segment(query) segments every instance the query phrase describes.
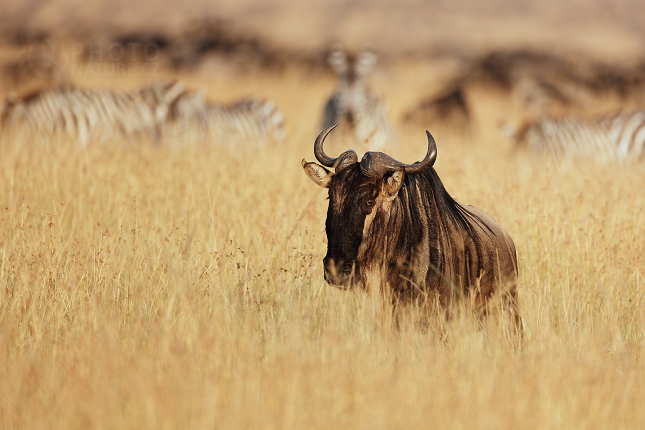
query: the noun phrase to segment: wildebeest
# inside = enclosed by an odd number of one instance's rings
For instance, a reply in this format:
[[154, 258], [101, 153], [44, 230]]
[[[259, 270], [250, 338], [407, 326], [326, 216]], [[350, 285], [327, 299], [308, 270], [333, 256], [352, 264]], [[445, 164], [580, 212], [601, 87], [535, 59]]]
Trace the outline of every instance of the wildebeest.
[[[322, 165], [301, 160], [305, 172], [315, 183], [329, 189], [329, 204], [326, 222], [328, 249], [323, 261], [325, 280], [331, 285], [346, 289], [357, 286], [366, 290], [382, 289], [389, 292], [394, 303], [425, 300], [437, 294], [441, 305], [447, 305], [455, 297], [472, 295], [477, 306], [486, 312], [490, 298], [495, 292], [503, 294], [517, 318], [516, 301], [517, 258], [513, 240], [490, 214], [454, 200], [446, 190], [433, 167], [437, 154], [436, 142], [428, 131], [428, 151], [423, 161], [405, 165], [382, 152], [366, 152], [360, 163], [354, 150], [347, 150], [337, 158], [328, 157], [323, 150], [323, 143], [327, 135], [335, 126], [331, 126], [319, 134], [314, 145], [315, 156]], [[333, 174], [324, 167], [336, 168]]]

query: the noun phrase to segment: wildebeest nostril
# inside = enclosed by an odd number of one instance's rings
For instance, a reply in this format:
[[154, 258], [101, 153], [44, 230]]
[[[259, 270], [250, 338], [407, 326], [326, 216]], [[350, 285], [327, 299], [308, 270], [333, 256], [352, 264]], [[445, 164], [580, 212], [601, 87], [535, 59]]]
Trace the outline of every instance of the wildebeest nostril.
[[323, 258], [324, 270], [324, 278], [328, 283], [334, 284], [348, 280], [353, 274], [355, 267], [355, 262], [351, 259], [346, 260], [344, 259], [337, 261], [334, 258], [328, 257]]
[[350, 262], [346, 262], [343, 264], [342, 271], [343, 274], [346, 275], [350, 274], [353, 270], [354, 265], [353, 264], [351, 261]]

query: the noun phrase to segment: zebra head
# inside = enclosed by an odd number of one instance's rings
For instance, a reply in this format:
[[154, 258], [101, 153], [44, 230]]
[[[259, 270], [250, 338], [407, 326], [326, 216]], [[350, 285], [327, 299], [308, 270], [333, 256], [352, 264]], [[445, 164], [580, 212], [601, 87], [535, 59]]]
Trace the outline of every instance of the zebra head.
[[340, 45], [336, 45], [332, 48], [328, 58], [328, 62], [338, 79], [339, 87], [350, 88], [354, 86], [365, 86], [367, 77], [376, 63], [377, 57], [375, 52], [370, 49], [365, 49], [354, 55], [347, 53]]
[[[381, 250], [377, 244], [380, 238], [372, 237], [374, 231], [371, 227], [373, 223], [380, 223], [388, 218], [392, 204], [403, 184], [406, 173], [411, 174], [425, 172], [433, 166], [437, 154], [436, 145], [432, 136], [428, 133], [428, 151], [423, 161], [412, 164], [404, 164], [381, 152], [366, 152], [359, 164], [356, 152], [352, 150], [346, 151], [336, 158], [329, 157], [323, 150], [323, 143], [327, 135], [337, 125], [333, 125], [320, 133], [314, 144], [314, 152], [317, 159], [322, 165], [306, 162], [303, 158], [302, 165], [306, 173], [316, 184], [329, 189], [329, 205], [326, 222], [326, 231], [328, 242], [328, 250], [323, 260], [325, 280], [331, 285], [347, 288], [355, 282], [361, 282], [361, 265], [380, 256]], [[376, 228], [377, 232], [384, 236], [384, 228]], [[324, 167], [335, 168], [333, 174]]]
[[328, 61], [337, 78], [336, 103], [336, 117], [324, 124], [324, 128], [336, 122], [342, 117], [352, 127], [356, 126], [361, 121], [360, 117], [362, 112], [371, 104], [370, 91], [367, 78], [376, 63], [377, 56], [372, 50], [366, 49], [354, 54], [350, 54], [337, 45], [332, 48]]

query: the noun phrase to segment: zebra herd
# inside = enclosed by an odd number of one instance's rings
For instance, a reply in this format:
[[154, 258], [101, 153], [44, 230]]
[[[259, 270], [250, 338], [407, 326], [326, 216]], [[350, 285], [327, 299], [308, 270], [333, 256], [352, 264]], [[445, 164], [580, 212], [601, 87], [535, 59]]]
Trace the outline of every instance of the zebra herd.
[[196, 138], [232, 144], [250, 140], [262, 144], [284, 139], [284, 117], [272, 101], [255, 98], [241, 100], [229, 105], [214, 104], [206, 100], [203, 94], [186, 90], [184, 82], [178, 81], [157, 83], [129, 91], [122, 91], [111, 89], [84, 89], [67, 85], [36, 91], [19, 99], [12, 97], [7, 99], [2, 114], [2, 129], [26, 133], [47, 139], [58, 136], [71, 136], [85, 147], [89, 142], [103, 143], [120, 138], [146, 137], [157, 143], [167, 137], [180, 134], [185, 137], [191, 134]]
[[[229, 105], [215, 104], [208, 101], [202, 93], [187, 90], [183, 81], [157, 83], [129, 91], [102, 88], [86, 89], [65, 85], [39, 90], [18, 98], [14, 96], [7, 97], [2, 114], [2, 129], [24, 132], [46, 139], [60, 135], [73, 136], [82, 146], [92, 142], [106, 142], [112, 139], [145, 136], [158, 143], [166, 138], [189, 137], [216, 142], [234, 144], [251, 141], [262, 144], [281, 141], [285, 138], [284, 116], [272, 101], [256, 98], [243, 99]], [[340, 47], [336, 45], [329, 56], [329, 64], [337, 75], [338, 89], [328, 101], [324, 111], [323, 127], [339, 122], [347, 137], [365, 145], [369, 149], [381, 149], [393, 137], [385, 109], [379, 97], [368, 87], [367, 78], [376, 61], [376, 54], [370, 50], [363, 50], [355, 56], [348, 54]]]
[[[7, 131], [25, 133], [47, 140], [54, 136], [71, 136], [83, 146], [93, 142], [103, 143], [111, 140], [144, 136], [158, 144], [166, 139], [192, 137], [196, 139], [235, 145], [247, 141], [262, 145], [282, 141], [285, 136], [284, 115], [272, 101], [259, 98], [242, 99], [228, 105], [210, 102], [202, 92], [188, 90], [182, 81], [156, 82], [130, 91], [101, 88], [83, 89], [68, 84], [39, 90], [19, 97], [8, 96], [1, 115], [2, 133]], [[642, 160], [645, 156], [645, 109], [615, 112], [589, 119], [562, 116], [556, 117], [533, 115], [519, 127], [506, 126], [504, 130], [520, 146], [527, 146], [534, 151], [555, 155], [621, 161]], [[327, 60], [336, 77], [338, 87], [323, 108], [322, 129], [337, 123], [344, 137], [369, 150], [380, 150], [395, 139], [385, 104], [368, 83], [368, 77], [376, 62], [376, 54], [368, 48], [352, 55], [339, 46], [333, 46]], [[457, 105], [460, 115], [455, 127], [466, 130], [471, 119], [462, 92], [447, 95], [437, 102], [427, 101], [425, 109], [434, 109], [434, 115], [446, 120]], [[533, 86], [531, 98], [539, 98], [539, 86]], [[405, 117], [415, 118], [413, 111]]]

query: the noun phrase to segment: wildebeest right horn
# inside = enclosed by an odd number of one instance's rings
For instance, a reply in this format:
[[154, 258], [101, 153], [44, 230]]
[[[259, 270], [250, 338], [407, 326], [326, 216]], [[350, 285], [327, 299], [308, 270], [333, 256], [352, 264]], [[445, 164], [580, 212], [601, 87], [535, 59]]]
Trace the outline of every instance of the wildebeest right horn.
[[336, 168], [336, 173], [351, 164], [358, 162], [357, 154], [351, 149], [346, 151], [337, 158], [333, 158], [326, 155], [323, 149], [323, 144], [326, 137], [338, 124], [334, 124], [321, 132], [316, 139], [314, 145], [314, 153], [316, 158], [323, 166]]
[[395, 171], [403, 167], [405, 170], [406, 174], [413, 174], [427, 171], [434, 165], [437, 155], [437, 149], [435, 141], [429, 131], [426, 131], [428, 140], [428, 149], [425, 158], [420, 162], [416, 162], [412, 164], [406, 164], [394, 159], [386, 154], [379, 152], [369, 152], [365, 153], [361, 161], [361, 169], [366, 176], [381, 177], [389, 172]]

